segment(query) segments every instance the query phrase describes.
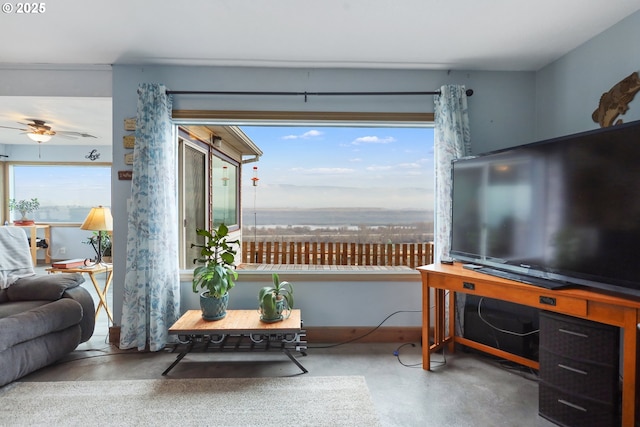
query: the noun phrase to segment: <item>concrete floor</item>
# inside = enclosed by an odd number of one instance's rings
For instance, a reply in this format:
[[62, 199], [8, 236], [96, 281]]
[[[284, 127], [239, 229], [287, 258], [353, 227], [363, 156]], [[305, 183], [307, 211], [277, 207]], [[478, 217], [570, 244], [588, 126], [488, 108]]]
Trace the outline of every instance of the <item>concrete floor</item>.
[[[498, 362], [480, 354], [459, 352], [445, 357], [439, 354], [432, 356], [432, 371], [422, 370], [420, 344], [401, 346], [395, 343], [381, 344], [362, 344], [354, 343], [327, 348], [326, 344], [308, 343], [308, 355], [297, 357], [311, 376], [340, 376], [357, 375], [365, 377], [373, 400], [383, 426], [510, 426], [550, 426], [555, 425], [538, 416], [538, 387], [536, 374]], [[249, 377], [302, 375], [300, 369], [281, 353], [189, 354], [164, 378], [161, 373], [175, 360], [176, 354], [165, 351], [154, 353], [142, 353], [135, 351], [121, 351], [107, 343], [108, 326], [106, 314], [101, 311], [94, 335], [90, 341], [81, 345], [59, 363], [26, 376], [21, 381], [77, 381], [133, 379]], [[88, 280], [83, 286], [94, 293], [92, 284]]]

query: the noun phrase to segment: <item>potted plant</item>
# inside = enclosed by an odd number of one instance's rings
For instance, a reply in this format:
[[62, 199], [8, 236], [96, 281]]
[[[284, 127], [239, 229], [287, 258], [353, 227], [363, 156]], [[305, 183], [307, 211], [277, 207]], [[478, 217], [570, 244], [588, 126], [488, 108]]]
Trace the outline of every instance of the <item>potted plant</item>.
[[204, 264], [194, 268], [193, 279], [193, 291], [196, 293], [200, 292], [200, 301], [203, 320], [218, 320], [225, 317], [229, 296], [228, 291], [235, 286], [238, 275], [235, 269], [234, 261], [237, 250], [238, 240], [229, 240], [229, 231], [227, 226], [220, 224], [217, 229], [212, 230], [196, 229], [197, 235], [205, 237], [205, 244], [192, 243], [191, 247], [201, 248], [199, 258], [194, 259], [194, 263]]
[[[96, 253], [97, 259], [101, 259], [106, 262], [111, 262], [112, 250], [112, 246], [111, 237], [108, 231], [94, 231], [92, 235], [86, 239], [83, 243], [91, 245]], [[98, 233], [100, 233], [100, 239], [98, 239]], [[100, 244], [100, 249], [97, 248]], [[100, 254], [98, 251], [100, 250]]]
[[13, 221], [17, 225], [33, 225], [35, 221], [27, 218], [27, 214], [37, 210], [41, 206], [37, 198], [33, 198], [29, 200], [25, 199], [23, 200], [9, 199], [9, 209], [12, 211], [21, 213], [21, 219]]
[[284, 281], [281, 282], [277, 273], [272, 274], [273, 286], [267, 286], [260, 289], [258, 297], [260, 316], [260, 320], [267, 323], [277, 322], [289, 317], [294, 304], [293, 286], [290, 282]]

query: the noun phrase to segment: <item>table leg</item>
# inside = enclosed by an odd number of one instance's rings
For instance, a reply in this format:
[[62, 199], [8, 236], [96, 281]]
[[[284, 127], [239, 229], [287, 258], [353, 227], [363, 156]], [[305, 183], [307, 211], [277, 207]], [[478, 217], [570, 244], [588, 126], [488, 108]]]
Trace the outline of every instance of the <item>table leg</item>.
[[104, 288], [101, 290], [96, 278], [94, 272], [88, 271], [91, 280], [97, 293], [99, 298], [99, 302], [96, 309], [95, 315], [96, 321], [99, 314], [101, 308], [104, 307], [110, 321], [113, 323], [113, 318], [106, 299], [108, 290], [112, 281], [112, 278], [113, 270], [106, 272], [107, 276]]
[[33, 266], [37, 266], [37, 229], [35, 226], [31, 226], [33, 227], [30, 227], [30, 249], [32, 258]]
[[301, 369], [303, 373], [307, 373], [308, 371], [291, 353], [287, 347], [283, 348], [283, 352], [289, 357], [289, 359]]
[[638, 373], [637, 365], [638, 337], [638, 322], [640, 322], [640, 314], [636, 310], [628, 309], [625, 314], [625, 324], [623, 328], [623, 361], [622, 408], [622, 426], [630, 426], [635, 425], [637, 392], [636, 387], [636, 381]]
[[[51, 263], [50, 250], [48, 249], [52, 247], [51, 238], [51, 230], [49, 226], [48, 226], [44, 228], [44, 234], [45, 240], [47, 243], [49, 247], [44, 249], [45, 257], [45, 263], [48, 265], [52, 264]], [[37, 254], [37, 249], [36, 252]]]
[[422, 360], [424, 370], [430, 370], [430, 329], [431, 325], [430, 318], [430, 288], [425, 284], [423, 279], [423, 316], [422, 343]]
[[177, 356], [175, 361], [161, 374], [165, 376], [183, 359], [191, 350], [193, 346], [193, 340], [191, 337], [191, 340], [188, 345], [186, 349]]

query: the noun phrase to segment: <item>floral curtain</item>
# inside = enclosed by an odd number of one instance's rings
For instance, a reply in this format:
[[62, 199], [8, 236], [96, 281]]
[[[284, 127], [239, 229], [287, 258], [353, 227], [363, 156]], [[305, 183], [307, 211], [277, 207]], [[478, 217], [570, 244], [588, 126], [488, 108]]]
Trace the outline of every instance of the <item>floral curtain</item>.
[[128, 223], [126, 265], [120, 347], [124, 349], [134, 348], [155, 351], [161, 350], [168, 341], [168, 328], [179, 318], [179, 286], [177, 210], [176, 189], [176, 151], [172, 139], [172, 123], [171, 118], [172, 100], [163, 85], [143, 83], [139, 85], [136, 123], [132, 191], [128, 212]]
[[[450, 247], [452, 201], [451, 196], [452, 179], [451, 174], [451, 162], [455, 159], [471, 155], [470, 136], [466, 90], [464, 86], [448, 85], [441, 87], [440, 94], [435, 97], [435, 128], [434, 133], [435, 181], [435, 201], [434, 262], [439, 263], [443, 256], [448, 256]], [[456, 294], [455, 306], [456, 312], [456, 335], [463, 336], [464, 326], [464, 311], [465, 299], [464, 294]], [[446, 312], [449, 312], [447, 299]]]
[[448, 255], [450, 249], [451, 217], [452, 204], [451, 199], [451, 162], [455, 159], [471, 155], [470, 134], [466, 90], [464, 86], [450, 85], [441, 86], [441, 94], [435, 97], [435, 128], [434, 132], [435, 184], [435, 230], [434, 235], [435, 247], [434, 260], [438, 263], [442, 257]]

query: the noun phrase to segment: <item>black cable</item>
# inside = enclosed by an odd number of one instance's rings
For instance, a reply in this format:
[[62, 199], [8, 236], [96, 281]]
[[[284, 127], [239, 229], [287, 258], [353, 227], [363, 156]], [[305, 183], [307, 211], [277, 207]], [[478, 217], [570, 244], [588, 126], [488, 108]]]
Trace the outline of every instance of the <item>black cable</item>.
[[481, 306], [485, 298], [481, 297], [478, 303], [477, 308], [477, 314], [481, 321], [491, 328], [499, 332], [516, 336], [523, 337], [534, 334], [539, 333], [540, 330], [538, 329], [524, 333], [520, 333], [500, 328], [499, 328], [483, 318], [481, 311]]
[[400, 358], [400, 350], [404, 347], [409, 345], [415, 348], [415, 343], [405, 343], [401, 345], [392, 353], [396, 356], [396, 357], [398, 361], [402, 366], [416, 368], [414, 367], [419, 367], [423, 364], [420, 362], [421, 363], [411, 364], [407, 364], [403, 362]]
[[375, 327], [373, 329], [362, 335], [343, 342], [325, 346], [309, 347], [307, 348], [312, 349], [318, 349], [331, 348], [336, 347], [354, 342], [363, 338], [369, 335], [374, 332], [382, 326], [388, 319], [397, 314], [402, 313], [421, 313], [421, 310], [399, 310], [389, 315], [381, 322]]

